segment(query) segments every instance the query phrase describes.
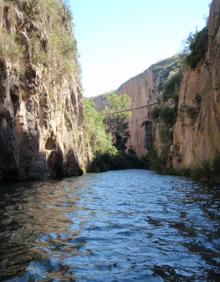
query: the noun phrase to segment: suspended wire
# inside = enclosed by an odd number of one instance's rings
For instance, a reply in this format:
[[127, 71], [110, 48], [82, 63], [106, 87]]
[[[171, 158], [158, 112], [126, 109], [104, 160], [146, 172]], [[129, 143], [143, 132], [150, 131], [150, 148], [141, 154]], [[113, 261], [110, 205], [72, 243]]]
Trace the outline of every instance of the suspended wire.
[[153, 102], [155, 103], [148, 104], [141, 106], [137, 107], [124, 110], [115, 112], [105, 113], [105, 115], [109, 115], [118, 114], [126, 112], [128, 112], [140, 109], [149, 107], [159, 104], [159, 102]]

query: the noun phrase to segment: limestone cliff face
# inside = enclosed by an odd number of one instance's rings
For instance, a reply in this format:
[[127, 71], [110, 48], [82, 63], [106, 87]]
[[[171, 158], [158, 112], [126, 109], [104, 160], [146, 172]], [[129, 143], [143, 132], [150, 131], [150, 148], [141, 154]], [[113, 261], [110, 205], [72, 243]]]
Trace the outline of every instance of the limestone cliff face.
[[[122, 95], [125, 94], [131, 97], [131, 108], [134, 108], [153, 103], [157, 102], [157, 98], [159, 94], [157, 88], [154, 74], [151, 68], [133, 78], [132, 78], [123, 84], [118, 88], [117, 93]], [[138, 157], [144, 156], [147, 152], [147, 142], [152, 142], [146, 135], [147, 133], [149, 137], [152, 133], [152, 129], [145, 131], [146, 122], [150, 120], [150, 108], [144, 108], [142, 109], [136, 110], [132, 112], [132, 117], [129, 123], [129, 129], [130, 137], [127, 144], [127, 148], [131, 148], [137, 153]]]
[[[119, 95], [125, 94], [131, 97], [131, 108], [135, 108], [146, 105], [152, 104], [152, 106], [139, 109], [133, 111], [131, 119], [129, 123], [129, 127], [130, 137], [127, 144], [127, 148], [132, 148], [137, 154], [140, 158], [146, 155], [148, 151], [152, 146], [154, 142], [154, 125], [152, 117], [152, 111], [155, 107], [155, 103], [159, 102], [161, 99], [161, 92], [165, 83], [168, 78], [174, 71], [180, 67], [180, 61], [178, 56], [174, 56], [151, 66], [150, 68], [135, 77], [130, 79], [119, 87], [116, 91]], [[104, 98], [99, 98], [102, 100]]]
[[43, 1], [16, 0], [1, 2], [0, 7], [0, 98], [0, 179], [10, 180], [17, 179], [39, 178], [45, 175], [60, 176], [80, 175], [88, 158], [84, 143], [83, 120], [83, 104], [77, 59], [76, 43], [71, 28], [71, 22], [68, 10], [60, 0], [51, 1]]
[[[142, 157], [146, 155], [148, 151], [152, 146], [155, 140], [154, 136], [155, 128], [152, 117], [152, 111], [155, 107], [155, 103], [159, 102], [162, 98], [162, 93], [163, 87], [167, 80], [177, 69], [179, 70], [181, 63], [180, 56], [175, 56], [164, 60], [153, 65], [148, 69], [142, 73], [130, 79], [126, 82], [121, 85], [115, 92], [121, 95], [125, 94], [131, 97], [131, 108], [134, 108], [150, 104], [154, 104], [152, 106], [139, 109], [133, 111], [131, 119], [129, 123], [129, 127], [130, 137], [127, 144], [127, 148], [132, 148], [136, 152], [138, 157]], [[94, 98], [97, 110], [102, 110], [107, 102], [107, 96], [112, 93], [108, 94], [100, 95]]]
[[193, 168], [199, 166], [202, 161], [211, 161], [220, 151], [220, 0], [213, 0], [211, 7], [208, 25], [208, 50], [203, 61], [199, 63], [195, 69], [193, 69], [189, 66], [185, 66], [183, 73], [183, 77], [181, 85], [177, 121], [174, 132], [173, 161], [173, 165], [176, 169], [189, 168]]

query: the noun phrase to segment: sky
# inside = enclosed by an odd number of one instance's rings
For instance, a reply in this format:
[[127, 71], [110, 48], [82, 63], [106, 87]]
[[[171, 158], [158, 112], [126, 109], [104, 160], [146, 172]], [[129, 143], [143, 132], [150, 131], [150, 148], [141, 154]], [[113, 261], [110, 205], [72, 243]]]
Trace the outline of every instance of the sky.
[[74, 18], [74, 29], [78, 45], [79, 57], [82, 73], [82, 84], [85, 96], [95, 96], [118, 88], [119, 86], [130, 78], [146, 70], [150, 65], [180, 52], [183, 46], [183, 41], [187, 38], [189, 33], [201, 29], [205, 26], [211, 0], [69, 0]]

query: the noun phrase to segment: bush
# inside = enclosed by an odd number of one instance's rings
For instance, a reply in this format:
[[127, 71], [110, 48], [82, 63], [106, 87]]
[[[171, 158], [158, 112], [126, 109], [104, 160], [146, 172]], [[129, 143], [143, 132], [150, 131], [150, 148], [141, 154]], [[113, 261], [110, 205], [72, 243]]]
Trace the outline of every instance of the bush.
[[40, 13], [40, 5], [39, 0], [27, 0], [22, 2], [22, 9], [24, 12], [26, 16], [29, 20], [31, 20], [35, 21], [38, 17]]
[[125, 151], [127, 147], [127, 142], [129, 137], [130, 137], [128, 125], [130, 119], [132, 114], [128, 111], [124, 111], [130, 108], [131, 100], [131, 98], [125, 94], [121, 95], [115, 94], [114, 93], [107, 97], [107, 105], [104, 110], [103, 112], [105, 116], [104, 122], [106, 127], [107, 132], [112, 136], [112, 141], [117, 150], [121, 151]]
[[163, 95], [164, 101], [166, 101], [171, 98], [175, 101], [176, 104], [178, 104], [179, 93], [181, 81], [181, 74], [179, 70], [178, 72], [174, 73], [166, 82], [164, 86]]
[[199, 112], [195, 107], [189, 106], [188, 105], [187, 112], [187, 113], [192, 120], [195, 120], [198, 116]]
[[[17, 60], [25, 55], [24, 52], [19, 44], [26, 48], [25, 44], [18, 40], [20, 31], [26, 30], [28, 39], [30, 40], [30, 51], [31, 61], [35, 64], [41, 64], [45, 67], [52, 68], [55, 70], [53, 74], [53, 79], [59, 81], [61, 80], [61, 76], [71, 76], [75, 73], [80, 73], [80, 68], [77, 59], [77, 49], [75, 39], [71, 29], [71, 21], [72, 17], [70, 8], [66, 0], [23, 0], [21, 1], [5, 1], [10, 8], [9, 11], [9, 21], [11, 26], [15, 26], [16, 32], [6, 32], [3, 24], [0, 19], [1, 26], [0, 29], [0, 37], [4, 43], [0, 47], [0, 56], [12, 60]], [[15, 11], [16, 5], [24, 14], [23, 22], [17, 19]], [[0, 1], [1, 15], [3, 18], [3, 12], [2, 0]], [[44, 35], [45, 25], [47, 27], [47, 31]]]
[[159, 119], [159, 118], [161, 114], [161, 107], [157, 106], [152, 110], [152, 118], [155, 120]]
[[153, 146], [149, 151], [146, 157], [146, 166], [147, 168], [152, 169], [158, 171], [159, 171], [160, 166], [160, 162], [158, 157], [156, 149]]
[[72, 35], [67, 32], [56, 31], [51, 34], [49, 41], [50, 51], [50, 62], [52, 63], [55, 58], [59, 67], [58, 68], [57, 70], [59, 78], [61, 73], [65, 73], [70, 74], [75, 72], [73, 71], [79, 71], [79, 67], [77, 63], [74, 60], [74, 55], [76, 52], [76, 43]]
[[218, 155], [211, 161], [204, 161], [196, 168], [189, 170], [190, 169], [186, 170], [190, 173], [186, 176], [189, 176], [196, 180], [208, 182], [213, 184], [217, 183], [220, 184], [220, 155]]
[[142, 161], [141, 161], [137, 158], [136, 154], [132, 153], [120, 152], [115, 153], [117, 154], [107, 153], [98, 153], [92, 161], [88, 170], [90, 172], [101, 172], [111, 170], [127, 169], [138, 168], [142, 168]]
[[18, 60], [22, 58], [23, 54], [23, 50], [21, 46], [18, 43], [17, 36], [18, 35], [14, 32], [9, 33], [5, 31], [0, 27], [0, 36], [1, 40], [0, 49], [0, 55], [2, 58], [6, 58], [11, 60], [13, 62]]
[[159, 91], [162, 91], [164, 88], [164, 82], [165, 84], [168, 78], [171, 73], [175, 73], [179, 71], [182, 65], [182, 60], [183, 56], [179, 55], [176, 55], [176, 56], [162, 61], [156, 64], [151, 67], [152, 71], [153, 72], [156, 79], [156, 84], [158, 88]]
[[107, 153], [109, 154], [113, 154], [117, 152], [117, 150], [113, 147], [111, 137], [106, 131], [104, 121], [104, 117], [102, 113], [96, 111], [94, 104], [94, 102], [90, 99], [86, 98], [84, 99], [85, 111], [85, 117], [84, 122], [85, 130], [87, 137], [87, 141], [90, 145], [92, 152], [94, 156]]
[[182, 105], [180, 108], [180, 112], [184, 112], [187, 113], [187, 114], [190, 118], [192, 120], [196, 120], [199, 114], [199, 104], [198, 107], [185, 105]]
[[174, 108], [172, 108], [164, 107], [162, 110], [160, 115], [162, 120], [167, 124], [171, 125], [171, 126], [175, 123], [177, 115], [177, 110]]
[[212, 175], [210, 163], [207, 161], [203, 161], [200, 166], [191, 170], [191, 177], [197, 180], [206, 180], [211, 179], [211, 175]]
[[177, 116], [177, 109], [176, 107], [172, 108], [166, 107], [155, 107], [152, 112], [152, 118], [155, 119], [159, 119], [159, 118], [167, 124], [167, 125], [172, 126], [173, 126], [176, 120]]
[[190, 53], [186, 56], [186, 61], [189, 66], [193, 69], [195, 69], [198, 64], [203, 60], [204, 60], [208, 47], [208, 27], [205, 27], [200, 31], [193, 34], [191, 33], [186, 41], [186, 45], [185, 50], [186, 53]]

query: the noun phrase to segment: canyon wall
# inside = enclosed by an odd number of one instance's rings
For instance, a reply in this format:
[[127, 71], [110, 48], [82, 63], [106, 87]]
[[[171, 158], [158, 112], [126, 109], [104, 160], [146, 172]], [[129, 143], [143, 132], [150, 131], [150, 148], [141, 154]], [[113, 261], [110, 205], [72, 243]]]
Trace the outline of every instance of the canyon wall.
[[220, 0], [213, 0], [211, 5], [210, 14], [208, 22], [208, 42], [207, 51], [203, 60], [200, 61], [196, 67], [190, 67], [189, 65], [185, 65], [183, 69], [183, 75], [179, 97], [178, 116], [174, 131], [173, 150], [173, 165], [175, 169], [192, 168], [198, 167], [203, 161], [212, 161], [220, 152]]
[[[115, 92], [121, 95], [126, 94], [131, 97], [131, 109], [148, 104], [158, 103], [150, 107], [134, 110], [129, 126], [129, 130], [131, 136], [128, 142], [128, 148], [133, 148], [140, 158], [148, 153], [148, 160], [152, 165], [152, 167], [160, 171], [168, 171], [173, 168], [177, 171], [188, 171], [184, 169], [190, 169], [192, 173], [197, 169], [203, 168], [205, 163], [210, 172], [218, 171], [217, 159], [220, 154], [220, 38], [220, 0], [213, 0], [210, 9], [210, 13], [207, 27], [193, 35], [189, 47], [189, 52], [183, 56], [178, 56], [165, 60], [154, 65], [141, 74], [129, 80], [120, 86]], [[106, 95], [102, 99], [101, 108], [106, 102]], [[99, 97], [94, 101], [99, 104]]]
[[[120, 86], [116, 92], [121, 95], [125, 94], [131, 97], [131, 108], [134, 108], [149, 104], [156, 103], [158, 95], [159, 95], [158, 90], [156, 86], [155, 79], [152, 69], [152, 67], [144, 72], [133, 78], [132, 78]], [[129, 128], [130, 138], [128, 139], [127, 146], [128, 148], [132, 148], [136, 153], [139, 158], [147, 154], [147, 142], [151, 143], [151, 138], [146, 138], [146, 133], [145, 126], [146, 122], [150, 120], [150, 107], [148, 108], [144, 108], [137, 110], [132, 111], [132, 116], [129, 122]], [[152, 134], [151, 130], [148, 131], [148, 136]]]
[[181, 63], [181, 59], [179, 56], [175, 56], [164, 60], [153, 65], [148, 69], [142, 73], [130, 79], [124, 83], [116, 90], [106, 94], [97, 96], [93, 98], [97, 110], [102, 110], [106, 104], [108, 95], [114, 92], [120, 95], [124, 95], [125, 94], [131, 97], [131, 104], [130, 108], [135, 108], [140, 107], [146, 105], [153, 104], [152, 106], [146, 107], [132, 111], [132, 116], [129, 123], [129, 127], [130, 137], [127, 144], [127, 148], [132, 148], [136, 153], [139, 158], [143, 157], [147, 154], [148, 150], [152, 147], [154, 138], [154, 126], [152, 116], [152, 111], [155, 107], [155, 104], [160, 102], [162, 98], [162, 92], [164, 85], [168, 79], [180, 69]]
[[81, 175], [88, 160], [88, 149], [84, 143], [83, 121], [84, 117], [83, 100], [79, 75], [79, 68], [77, 60], [77, 51], [75, 39], [72, 30], [71, 16], [68, 8], [61, 0], [47, 1], [14, 0], [12, 1], [0, 1], [0, 137], [0, 180], [33, 179], [49, 176], [62, 176]]

